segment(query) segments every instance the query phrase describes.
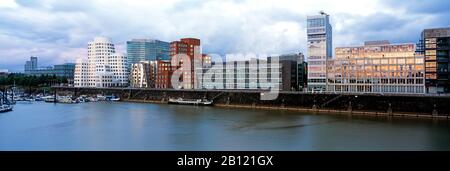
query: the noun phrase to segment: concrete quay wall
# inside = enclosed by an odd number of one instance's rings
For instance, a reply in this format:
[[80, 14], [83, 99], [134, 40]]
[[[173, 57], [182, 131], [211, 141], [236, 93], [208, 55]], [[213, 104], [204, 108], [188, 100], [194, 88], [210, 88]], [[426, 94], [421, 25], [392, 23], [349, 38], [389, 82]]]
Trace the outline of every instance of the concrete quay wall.
[[298, 92], [280, 92], [277, 99], [273, 100], [265, 101], [260, 100], [261, 94], [268, 92], [255, 90], [184, 90], [162, 89], [117, 88], [85, 88], [63, 87], [52, 87], [58, 95], [71, 95], [75, 96], [84, 95], [95, 95], [99, 94], [106, 95], [114, 95], [119, 97], [124, 101], [159, 103], [165, 103], [170, 98], [175, 98], [196, 99], [203, 98], [212, 99], [217, 106], [221, 106], [255, 108], [280, 109], [319, 111], [336, 111], [340, 112], [344, 111], [352, 113], [367, 113], [392, 115], [396, 114], [405, 115], [425, 115], [447, 117], [450, 113], [450, 95], [403, 95], [359, 94], [337, 94], [329, 93], [317, 94]]

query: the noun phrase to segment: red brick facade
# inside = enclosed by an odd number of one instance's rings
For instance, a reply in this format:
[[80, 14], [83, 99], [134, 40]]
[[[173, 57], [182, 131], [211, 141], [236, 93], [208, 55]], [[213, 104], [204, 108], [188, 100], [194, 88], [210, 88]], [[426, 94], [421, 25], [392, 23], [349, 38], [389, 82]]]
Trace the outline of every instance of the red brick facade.
[[[201, 47], [200, 46], [201, 44], [199, 39], [191, 38], [184, 38], [179, 41], [177, 41], [171, 42], [170, 47], [170, 53], [171, 59], [175, 56], [179, 54], [184, 54], [188, 56], [190, 60], [190, 66], [186, 68], [182, 68], [182, 70], [180, 70], [182, 73], [180, 81], [183, 81], [183, 85], [182, 83], [179, 88], [190, 89], [194, 89], [195, 84], [196, 80], [195, 72], [194, 63], [195, 58], [200, 58], [197, 60], [202, 61]], [[181, 66], [176, 67], [180, 69]]]
[[173, 73], [176, 69], [176, 67], [172, 67], [170, 61], [164, 61], [161, 60], [157, 61], [157, 75], [156, 84], [156, 88], [163, 89], [171, 89], [172, 87], [171, 81], [171, 77]]

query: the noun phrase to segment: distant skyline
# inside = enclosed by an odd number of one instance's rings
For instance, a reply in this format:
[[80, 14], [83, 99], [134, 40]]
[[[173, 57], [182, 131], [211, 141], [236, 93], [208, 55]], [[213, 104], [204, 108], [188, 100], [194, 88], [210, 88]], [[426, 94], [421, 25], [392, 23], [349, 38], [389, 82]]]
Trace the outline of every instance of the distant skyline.
[[343, 0], [339, 1], [327, 0], [227, 0], [126, 0], [80, 0], [76, 1], [60, 0], [0, 0], [0, 69], [7, 69], [13, 72], [21, 72], [26, 61], [31, 56], [38, 56], [40, 64], [45, 66], [69, 62], [73, 62], [78, 58], [87, 58], [87, 42], [98, 36], [110, 37], [115, 44], [118, 52], [126, 53], [126, 40], [146, 38], [168, 41], [177, 40], [184, 37], [194, 37], [202, 40], [202, 48], [205, 53], [216, 53], [220, 54], [235, 53], [256, 53], [277, 54], [306, 52], [306, 15], [316, 15], [322, 10], [330, 14], [333, 27], [333, 48], [340, 46], [362, 45], [364, 41], [377, 40], [388, 40], [392, 43], [417, 43], [421, 32], [425, 28], [450, 27], [450, 4], [445, 0], [412, 0], [408, 1], [396, 0]]

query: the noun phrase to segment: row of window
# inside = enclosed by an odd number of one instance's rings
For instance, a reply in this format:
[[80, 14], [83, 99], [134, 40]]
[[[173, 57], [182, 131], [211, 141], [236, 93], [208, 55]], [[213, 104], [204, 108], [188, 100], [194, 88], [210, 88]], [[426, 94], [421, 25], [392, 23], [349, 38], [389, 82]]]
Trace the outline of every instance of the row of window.
[[423, 78], [421, 79], [328, 79], [328, 83], [333, 84], [424, 84], [424, 80]]
[[357, 93], [355, 92], [362, 93], [408, 93], [421, 94], [425, 93], [425, 91], [424, 86], [403, 86], [383, 85], [377, 85], [373, 86], [369, 85], [338, 85], [334, 86], [328, 86], [327, 91], [336, 92], [350, 92]]

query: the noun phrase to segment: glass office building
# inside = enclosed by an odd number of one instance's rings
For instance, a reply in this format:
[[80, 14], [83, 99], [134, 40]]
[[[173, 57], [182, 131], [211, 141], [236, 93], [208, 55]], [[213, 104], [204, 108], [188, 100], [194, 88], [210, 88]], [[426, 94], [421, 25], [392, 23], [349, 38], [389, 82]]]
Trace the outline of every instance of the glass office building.
[[26, 61], [26, 65], [25, 63], [24, 68], [25, 74], [29, 74], [33, 71], [38, 69], [37, 62], [38, 58], [37, 60], [37, 57], [31, 56], [30, 59], [30, 61]]
[[74, 63], [68, 63], [57, 65], [45, 67], [38, 67], [38, 59], [39, 58], [31, 56], [30, 61], [26, 61], [25, 68], [24, 67], [25, 73], [26, 75], [39, 76], [45, 76], [43, 75], [52, 76], [65, 77], [69, 79], [73, 79], [74, 75], [75, 65]]
[[[265, 59], [259, 59], [255, 58], [247, 59], [240, 61], [230, 61], [218, 63], [212, 62], [210, 67], [204, 68], [203, 77], [205, 78], [201, 84], [201, 89], [253, 89], [258, 90], [263, 89], [282, 90], [282, 63], [278, 59], [274, 60], [270, 57]], [[291, 79], [285, 81], [290, 83]], [[290, 71], [291, 68], [287, 69]], [[295, 65], [297, 63], [294, 61]]]
[[425, 93], [425, 83], [424, 56], [420, 54], [415, 54], [415, 44], [411, 43], [407, 44], [390, 44], [386, 41], [378, 41], [376, 42], [367, 42], [364, 46], [348, 47], [342, 47], [336, 48], [336, 59], [328, 61], [327, 91], [337, 93], [347, 93], [404, 94], [421, 94]]
[[450, 28], [437, 28], [435, 29], [426, 29], [422, 32], [421, 39], [419, 43], [417, 48], [417, 52], [425, 56], [426, 87], [428, 93], [450, 93], [450, 86], [449, 82], [450, 76], [449, 72], [450, 68], [449, 62], [450, 60]]
[[55, 65], [52, 67], [40, 68], [29, 72], [28, 75], [41, 76], [45, 75], [52, 76], [65, 77], [69, 79], [73, 79], [74, 75], [75, 65], [74, 63], [67, 63], [65, 64]]
[[142, 61], [170, 60], [169, 54], [170, 50], [170, 44], [171, 43], [158, 40], [146, 39], [134, 39], [130, 41], [127, 41], [127, 47], [128, 63], [131, 67], [132, 64], [138, 63]]
[[332, 27], [329, 19], [329, 15], [321, 11], [320, 15], [310, 16], [307, 17], [307, 24], [308, 54], [308, 90], [311, 91], [321, 92], [326, 90], [326, 68], [327, 60], [332, 58]]

